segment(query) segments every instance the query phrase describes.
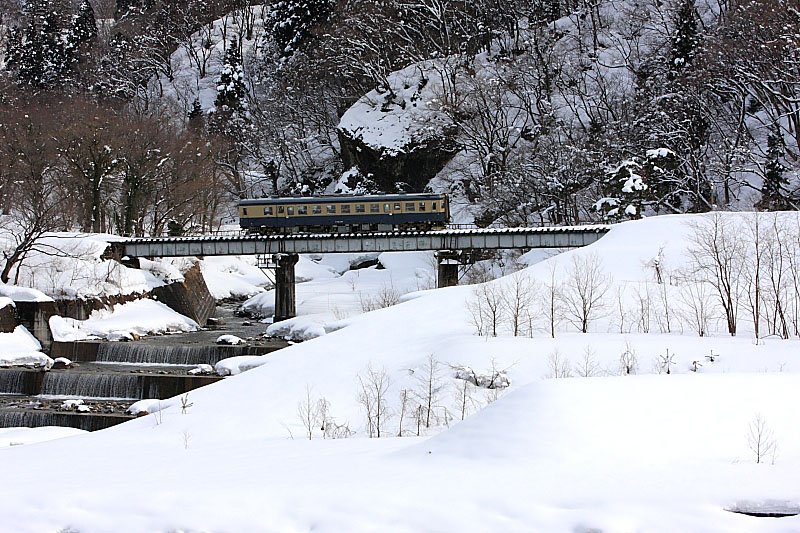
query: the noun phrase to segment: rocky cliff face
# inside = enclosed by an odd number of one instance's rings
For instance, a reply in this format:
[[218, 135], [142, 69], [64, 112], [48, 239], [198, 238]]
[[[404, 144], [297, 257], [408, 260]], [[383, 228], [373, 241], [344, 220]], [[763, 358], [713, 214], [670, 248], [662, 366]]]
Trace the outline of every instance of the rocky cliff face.
[[422, 191], [427, 184], [459, 150], [456, 140], [457, 128], [452, 120], [439, 107], [441, 84], [437, 83], [433, 62], [423, 62], [392, 74], [389, 79], [391, 87], [381, 90], [374, 90], [364, 96], [344, 114], [338, 127], [342, 158], [345, 168], [357, 168], [360, 175], [373, 182], [377, 189], [388, 192], [401, 191]]

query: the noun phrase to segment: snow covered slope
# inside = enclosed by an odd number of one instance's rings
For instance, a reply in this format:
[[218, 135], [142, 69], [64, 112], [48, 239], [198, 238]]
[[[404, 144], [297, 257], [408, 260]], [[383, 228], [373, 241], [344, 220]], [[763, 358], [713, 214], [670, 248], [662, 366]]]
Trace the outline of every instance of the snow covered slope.
[[[20, 532], [70, 528], [82, 531], [203, 530], [245, 531], [788, 531], [800, 529], [800, 518], [762, 519], [727, 512], [725, 508], [795, 510], [800, 502], [800, 436], [794, 407], [800, 400], [800, 341], [766, 338], [755, 344], [745, 328], [733, 338], [718, 324], [702, 338], [676, 318], [670, 333], [640, 332], [634, 324], [621, 328], [613, 313], [619, 287], [632, 292], [620, 299], [631, 311], [654, 278], [654, 257], [666, 272], [686, 263], [692, 216], [669, 216], [618, 225], [597, 244], [550, 258], [523, 272], [541, 290], [552, 278], [568, 279], [573, 263], [597, 257], [613, 281], [609, 311], [591, 322], [590, 333], [578, 333], [571, 324], [561, 323], [552, 339], [538, 316], [533, 338], [511, 336], [506, 323], [497, 337], [476, 336], [471, 311], [475, 288], [459, 287], [415, 293], [398, 305], [327, 324], [328, 335], [267, 355], [262, 366], [191, 393], [192, 406], [183, 414], [177, 400], [163, 402], [167, 409], [98, 433], [0, 450], [6, 476], [17, 481], [0, 489], [3, 525]], [[359, 398], [375, 378], [385, 378], [383, 435], [404, 434], [404, 438], [365, 439], [369, 430]], [[347, 440], [326, 440], [315, 421], [309, 441], [300, 415], [325, 400], [328, 435], [335, 425], [355, 433]], [[465, 386], [465, 366], [484, 376], [500, 370], [512, 385], [506, 389]], [[763, 438], [777, 444], [776, 452], [754, 456], [750, 432], [761, 419]], [[638, 358], [638, 374], [621, 370], [622, 354]], [[563, 366], [552, 364], [556, 350], [574, 379], [542, 379], [562, 376]], [[587, 354], [595, 367], [590, 378], [577, 377]], [[659, 362], [668, 348], [673, 357], [669, 376]], [[40, 490], [44, 482], [57, 498], [42, 500]], [[514, 276], [486, 286], [513, 287]], [[42, 456], [69, 457], [65, 461], [41, 462]], [[794, 213], [780, 219], [795, 229]], [[432, 408], [428, 418], [423, 402], [428, 397]], [[676, 292], [672, 308], [681, 308]]]

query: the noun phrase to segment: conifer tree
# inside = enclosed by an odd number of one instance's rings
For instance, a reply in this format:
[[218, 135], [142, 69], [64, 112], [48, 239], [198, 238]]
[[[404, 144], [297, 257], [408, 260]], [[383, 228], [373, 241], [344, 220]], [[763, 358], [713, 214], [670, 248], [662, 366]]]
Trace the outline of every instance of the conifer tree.
[[246, 107], [245, 97], [246, 95], [246, 88], [244, 83], [244, 79], [241, 54], [237, 37], [233, 37], [226, 51], [223, 62], [223, 66], [217, 84], [217, 96], [215, 101], [215, 105], [218, 114], [229, 114], [235, 111], [239, 111]]
[[694, 0], [683, 0], [676, 14], [675, 33], [673, 37], [669, 69], [669, 74], [670, 78], [674, 77], [681, 71], [693, 62], [695, 56], [700, 42], [695, 11], [695, 4]]
[[785, 175], [787, 168], [782, 161], [785, 156], [782, 135], [777, 127], [768, 136], [764, 181], [761, 191], [763, 196], [756, 206], [761, 209], [769, 211], [787, 210], [792, 208], [787, 191], [788, 180]]
[[281, 57], [289, 57], [305, 43], [311, 35], [311, 29], [317, 24], [327, 21], [331, 15], [332, 7], [330, 0], [281, 0], [274, 3], [265, 25], [269, 31]]
[[71, 44], [75, 47], [94, 41], [97, 36], [97, 28], [94, 11], [89, 0], [83, 0], [80, 6], [77, 14], [73, 16], [69, 33]]

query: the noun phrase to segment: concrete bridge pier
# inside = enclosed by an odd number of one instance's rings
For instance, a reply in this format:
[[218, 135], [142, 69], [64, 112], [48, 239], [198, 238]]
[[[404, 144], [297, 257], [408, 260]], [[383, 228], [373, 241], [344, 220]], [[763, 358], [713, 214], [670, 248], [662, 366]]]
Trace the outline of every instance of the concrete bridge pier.
[[273, 256], [275, 266], [275, 308], [273, 318], [273, 322], [279, 322], [296, 316], [295, 279], [295, 266], [299, 259], [299, 255], [295, 253], [286, 254], [280, 253]]
[[460, 263], [460, 251], [439, 250], [435, 253], [437, 260], [438, 267], [437, 278], [437, 287], [440, 288], [458, 285], [458, 270]]

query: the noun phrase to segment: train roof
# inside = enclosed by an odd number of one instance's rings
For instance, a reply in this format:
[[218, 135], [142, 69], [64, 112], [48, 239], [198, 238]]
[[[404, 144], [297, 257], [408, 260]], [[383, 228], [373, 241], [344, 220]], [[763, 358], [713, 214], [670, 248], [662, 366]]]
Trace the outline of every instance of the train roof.
[[343, 194], [339, 195], [297, 196], [270, 197], [254, 199], [241, 199], [238, 204], [244, 206], [251, 205], [276, 204], [322, 204], [328, 202], [340, 202], [344, 201], [351, 202], [368, 202], [430, 200], [438, 200], [444, 198], [445, 194], [429, 193], [411, 193], [407, 194], [384, 194], [362, 195], [349, 195]]

